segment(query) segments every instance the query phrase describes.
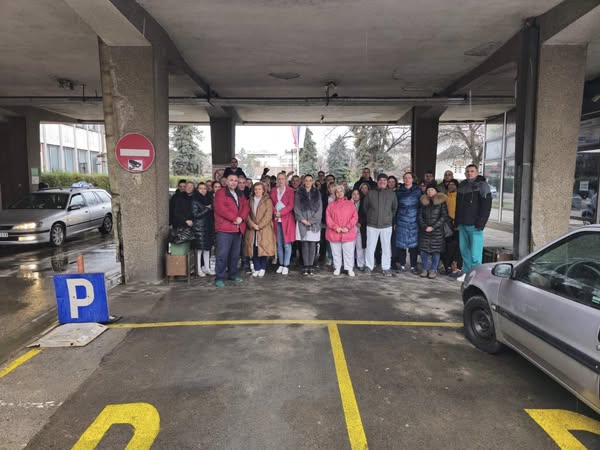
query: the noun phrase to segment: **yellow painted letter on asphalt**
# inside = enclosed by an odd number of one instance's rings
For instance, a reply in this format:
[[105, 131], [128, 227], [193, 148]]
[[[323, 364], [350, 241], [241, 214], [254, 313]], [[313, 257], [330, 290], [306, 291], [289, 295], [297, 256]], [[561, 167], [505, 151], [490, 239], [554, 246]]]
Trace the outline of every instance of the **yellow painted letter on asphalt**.
[[570, 433], [570, 430], [577, 431], [586, 431], [600, 436], [600, 422], [586, 416], [571, 411], [555, 409], [524, 409], [535, 421], [555, 442], [562, 450], [585, 450], [586, 448], [583, 444]]
[[141, 450], [150, 449], [160, 430], [160, 417], [158, 412], [155, 407], [147, 403], [131, 403], [127, 404], [121, 404], [107, 405], [93, 422], [86, 430], [74, 446], [73, 450], [94, 450], [113, 424], [128, 424], [132, 426], [134, 430], [133, 436], [125, 448], [127, 450]]
[[328, 328], [329, 332], [338, 382], [347, 428], [350, 443], [352, 450], [367, 450], [368, 446], [366, 437], [354, 392], [346, 361], [338, 328], [336, 324], [329, 324]]

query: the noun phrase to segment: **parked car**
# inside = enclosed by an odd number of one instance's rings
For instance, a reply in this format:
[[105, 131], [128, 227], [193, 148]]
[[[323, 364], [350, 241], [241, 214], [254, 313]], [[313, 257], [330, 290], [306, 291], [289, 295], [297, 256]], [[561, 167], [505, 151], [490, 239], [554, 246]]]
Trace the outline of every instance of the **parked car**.
[[465, 335], [478, 348], [489, 353], [497, 353], [505, 346], [510, 347], [537, 366], [600, 414], [600, 225], [590, 225], [569, 233], [518, 262], [509, 262], [477, 266], [468, 273], [463, 284], [464, 317]]
[[113, 227], [111, 197], [109, 193], [101, 189], [64, 188], [44, 189], [27, 195], [11, 205], [8, 209], [0, 211], [0, 245], [13, 245], [43, 243], [49, 243], [53, 246], [61, 246], [68, 237], [96, 228], [103, 234], [111, 233]]

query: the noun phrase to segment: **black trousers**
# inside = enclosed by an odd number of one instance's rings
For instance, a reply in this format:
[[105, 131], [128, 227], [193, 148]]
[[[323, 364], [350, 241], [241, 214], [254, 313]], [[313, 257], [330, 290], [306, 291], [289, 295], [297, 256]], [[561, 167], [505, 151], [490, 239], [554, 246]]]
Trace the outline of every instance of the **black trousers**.
[[459, 232], [455, 231], [453, 235], [445, 240], [446, 245], [444, 253], [442, 253], [441, 258], [445, 268], [446, 269], [451, 268], [452, 262], [456, 262], [459, 269], [462, 268], [463, 263], [462, 258], [460, 251], [459, 240]]
[[[408, 249], [408, 252], [410, 256], [410, 264], [411, 268], [417, 268], [418, 247]], [[398, 261], [401, 266], [406, 266], [407, 253], [407, 249], [399, 248], [397, 248], [398, 256]]]

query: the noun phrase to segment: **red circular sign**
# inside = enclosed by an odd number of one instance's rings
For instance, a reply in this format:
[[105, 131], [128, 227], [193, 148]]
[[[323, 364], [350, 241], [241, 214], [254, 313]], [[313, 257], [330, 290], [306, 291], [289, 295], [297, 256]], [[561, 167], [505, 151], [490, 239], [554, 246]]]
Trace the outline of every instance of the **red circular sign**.
[[116, 157], [119, 163], [122, 167], [130, 172], [142, 172], [147, 170], [153, 163], [155, 156], [154, 146], [148, 138], [140, 134], [134, 133], [130, 133], [121, 137], [116, 146]]

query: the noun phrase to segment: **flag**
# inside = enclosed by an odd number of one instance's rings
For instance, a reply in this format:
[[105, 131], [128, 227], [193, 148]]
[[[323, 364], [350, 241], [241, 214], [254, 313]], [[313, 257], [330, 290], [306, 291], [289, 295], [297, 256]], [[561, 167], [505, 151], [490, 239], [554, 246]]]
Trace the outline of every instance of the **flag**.
[[300, 130], [301, 127], [299, 126], [292, 126], [292, 133], [294, 142], [294, 146], [297, 148], [299, 148]]

